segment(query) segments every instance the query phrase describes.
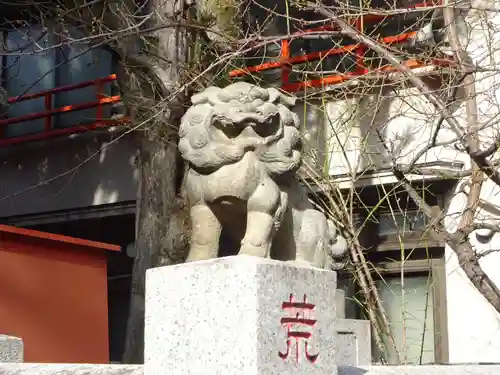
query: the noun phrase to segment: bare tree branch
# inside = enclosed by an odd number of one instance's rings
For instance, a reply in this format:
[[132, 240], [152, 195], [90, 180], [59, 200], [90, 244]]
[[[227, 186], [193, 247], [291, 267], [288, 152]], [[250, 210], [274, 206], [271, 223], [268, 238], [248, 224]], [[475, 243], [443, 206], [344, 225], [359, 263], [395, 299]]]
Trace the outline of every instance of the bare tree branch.
[[465, 137], [458, 121], [448, 109], [445, 103], [408, 67], [401, 63], [399, 59], [386, 48], [369, 37], [360, 33], [353, 27], [320, 4], [316, 3], [308, 2], [309, 7], [316, 10], [323, 15], [330, 18], [341, 30], [346, 35], [357, 41], [366, 45], [385, 58], [392, 64], [441, 112], [443, 116], [465, 148], [467, 152], [483, 172], [500, 187], [500, 173], [484, 158], [477, 156], [478, 149], [470, 137]]

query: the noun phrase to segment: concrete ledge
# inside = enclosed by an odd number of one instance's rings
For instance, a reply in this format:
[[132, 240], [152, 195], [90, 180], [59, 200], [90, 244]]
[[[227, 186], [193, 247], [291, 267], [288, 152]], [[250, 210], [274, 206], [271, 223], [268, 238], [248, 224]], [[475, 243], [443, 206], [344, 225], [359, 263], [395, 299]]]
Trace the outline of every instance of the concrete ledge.
[[23, 344], [23, 340], [17, 337], [5, 335], [0, 335], [0, 363], [22, 363], [23, 361], [24, 349]]
[[[81, 364], [0, 364], [0, 375], [144, 375], [144, 365], [103, 365]], [[431, 366], [374, 366], [364, 367], [338, 366], [338, 375], [496, 375], [500, 374], [500, 365], [433, 365]]]
[[0, 364], [0, 375], [143, 375], [144, 373], [143, 365], [103, 365], [81, 364], [31, 364], [25, 363], [23, 364]]
[[496, 375], [500, 374], [500, 364], [498, 365], [440, 365], [418, 366], [379, 366], [361, 367], [339, 366], [338, 371], [339, 375]]

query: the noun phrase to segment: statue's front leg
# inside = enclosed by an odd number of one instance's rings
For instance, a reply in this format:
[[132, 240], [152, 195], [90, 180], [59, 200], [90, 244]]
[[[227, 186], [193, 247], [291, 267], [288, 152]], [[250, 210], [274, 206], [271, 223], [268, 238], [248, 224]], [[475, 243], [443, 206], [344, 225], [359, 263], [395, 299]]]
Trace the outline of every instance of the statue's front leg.
[[239, 254], [244, 254], [267, 258], [269, 254], [276, 222], [276, 214], [280, 212], [281, 206], [281, 198], [280, 189], [272, 179], [266, 177], [259, 185], [248, 201], [247, 206], [247, 223], [245, 235], [242, 242]]
[[192, 231], [190, 247], [189, 253], [186, 262], [191, 262], [216, 258], [218, 254], [219, 240], [222, 228], [221, 224], [218, 219], [209, 206], [203, 203], [199, 203], [192, 207], [190, 213], [191, 217]]

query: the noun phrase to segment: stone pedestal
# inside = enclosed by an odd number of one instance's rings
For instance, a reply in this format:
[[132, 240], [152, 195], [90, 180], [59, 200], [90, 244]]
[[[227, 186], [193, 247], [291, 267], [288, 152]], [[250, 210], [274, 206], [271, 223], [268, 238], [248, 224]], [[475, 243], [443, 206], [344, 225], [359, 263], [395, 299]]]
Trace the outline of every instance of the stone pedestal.
[[24, 350], [23, 349], [23, 342], [21, 338], [5, 335], [0, 335], [0, 363], [22, 363], [23, 361]]
[[371, 365], [372, 361], [371, 348], [371, 326], [369, 321], [365, 320], [339, 319], [337, 322], [337, 364], [345, 366], [366, 366]]
[[297, 266], [293, 264], [247, 256], [234, 256], [218, 259], [152, 269], [147, 271], [145, 335], [145, 373], [149, 375], [278, 375], [298, 374], [337, 375], [336, 354], [336, 317], [335, 306], [336, 272]]

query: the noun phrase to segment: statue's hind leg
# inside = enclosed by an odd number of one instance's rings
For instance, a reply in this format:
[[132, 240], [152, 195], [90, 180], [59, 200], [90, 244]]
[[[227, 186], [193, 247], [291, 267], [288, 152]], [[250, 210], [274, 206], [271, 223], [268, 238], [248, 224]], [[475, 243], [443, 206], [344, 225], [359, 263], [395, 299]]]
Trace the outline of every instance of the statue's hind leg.
[[247, 223], [245, 235], [242, 242], [239, 254], [251, 255], [265, 258], [269, 256], [274, 231], [276, 223], [280, 221], [276, 216], [284, 213], [285, 209], [282, 205], [286, 205], [286, 196], [282, 196], [279, 188], [273, 180], [269, 178], [265, 178], [259, 185], [247, 202]]
[[216, 216], [209, 206], [203, 203], [199, 203], [192, 207], [190, 212], [191, 216], [192, 230], [191, 240], [189, 253], [186, 262], [189, 262], [217, 258], [219, 245], [219, 240], [222, 228], [221, 224]]

